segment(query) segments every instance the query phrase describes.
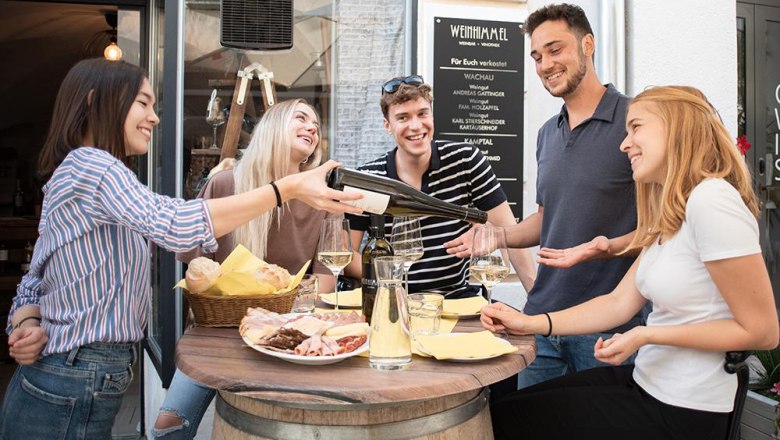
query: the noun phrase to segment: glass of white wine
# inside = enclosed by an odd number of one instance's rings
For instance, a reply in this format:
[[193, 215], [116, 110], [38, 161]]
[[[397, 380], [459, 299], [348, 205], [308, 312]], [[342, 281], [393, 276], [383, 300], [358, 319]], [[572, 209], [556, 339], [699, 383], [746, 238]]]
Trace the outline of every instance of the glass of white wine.
[[326, 218], [321, 225], [318, 247], [318, 260], [329, 269], [333, 273], [335, 280], [335, 309], [339, 310], [338, 289], [338, 275], [344, 268], [351, 263], [353, 256], [349, 224], [348, 220], [341, 218]]
[[404, 258], [404, 288], [406, 293], [409, 294], [408, 275], [409, 270], [413, 264], [423, 256], [424, 252], [423, 241], [421, 235], [421, 227], [418, 218], [405, 216], [398, 216], [393, 218], [393, 222], [391, 234], [391, 245], [393, 249], [393, 255], [399, 256]]
[[487, 226], [479, 226], [475, 228], [470, 265], [470, 273], [487, 289], [487, 297], [488, 303], [492, 303], [492, 288], [508, 276], [510, 270], [508, 264], [509, 259], [507, 253], [505, 227]]

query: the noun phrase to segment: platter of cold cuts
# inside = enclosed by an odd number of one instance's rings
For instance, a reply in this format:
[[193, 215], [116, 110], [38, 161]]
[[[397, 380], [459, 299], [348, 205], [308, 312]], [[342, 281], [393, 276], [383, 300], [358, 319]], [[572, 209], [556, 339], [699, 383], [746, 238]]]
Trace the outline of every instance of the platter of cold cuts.
[[250, 347], [264, 354], [293, 363], [307, 365], [323, 365], [332, 364], [367, 351], [369, 328], [360, 315], [354, 312], [348, 313], [279, 314], [260, 308], [249, 308], [246, 315], [242, 320], [239, 330], [244, 342]]

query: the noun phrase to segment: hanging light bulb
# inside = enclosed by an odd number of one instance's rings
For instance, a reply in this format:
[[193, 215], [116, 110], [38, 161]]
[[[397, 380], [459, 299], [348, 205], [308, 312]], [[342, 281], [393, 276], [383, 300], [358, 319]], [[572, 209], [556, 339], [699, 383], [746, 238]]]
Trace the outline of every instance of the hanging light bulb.
[[104, 52], [104, 57], [108, 60], [113, 61], [117, 61], [122, 59], [123, 53], [120, 47], [116, 43], [116, 37], [111, 36], [110, 43], [105, 49]]

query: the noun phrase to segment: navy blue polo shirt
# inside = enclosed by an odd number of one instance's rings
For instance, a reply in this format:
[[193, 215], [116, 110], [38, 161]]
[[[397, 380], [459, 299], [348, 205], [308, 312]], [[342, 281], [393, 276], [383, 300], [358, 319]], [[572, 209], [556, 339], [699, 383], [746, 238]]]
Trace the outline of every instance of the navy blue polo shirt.
[[[537, 183], [537, 203], [544, 207], [540, 246], [560, 249], [572, 247], [587, 242], [600, 235], [612, 238], [627, 234], [636, 228], [636, 209], [635, 190], [630, 163], [626, 154], [618, 149], [626, 135], [625, 125], [627, 107], [630, 99], [619, 92], [610, 84], [591, 117], [570, 131], [566, 106], [562, 107], [561, 112], [546, 122], [539, 131], [537, 145], [538, 178]], [[614, 289], [634, 261], [633, 257], [616, 258], [590, 261], [567, 269], [561, 269], [540, 265], [536, 281], [524, 310], [530, 314], [558, 311], [584, 302]], [[615, 331], [623, 331], [642, 322], [641, 313]]]

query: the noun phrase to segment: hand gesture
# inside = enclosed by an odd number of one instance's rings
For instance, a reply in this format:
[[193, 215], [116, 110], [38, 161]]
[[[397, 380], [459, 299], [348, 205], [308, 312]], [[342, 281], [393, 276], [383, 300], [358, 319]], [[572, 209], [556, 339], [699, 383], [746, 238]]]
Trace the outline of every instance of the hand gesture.
[[609, 248], [609, 241], [607, 237], [603, 236], [598, 236], [589, 242], [567, 249], [563, 249], [541, 248], [537, 255], [539, 256], [538, 263], [557, 268], [569, 268], [577, 264], [594, 259], [608, 252]]
[[326, 177], [328, 172], [332, 169], [341, 166], [341, 164], [330, 159], [328, 162], [314, 169], [307, 171], [287, 176], [283, 179], [289, 179], [293, 190], [292, 196], [315, 208], [336, 213], [342, 212], [357, 213], [362, 213], [361, 209], [341, 202], [353, 201], [362, 198], [362, 194], [354, 193], [349, 194], [328, 187], [326, 183]]
[[499, 333], [506, 332], [517, 335], [532, 334], [526, 327], [525, 319], [526, 315], [502, 303], [498, 302], [486, 306], [481, 309], [481, 313], [480, 320], [484, 328], [494, 333]]
[[460, 258], [467, 258], [471, 257], [472, 247], [473, 249], [474, 229], [477, 225], [474, 225], [462, 235], [455, 239], [444, 243], [443, 246], [448, 254], [453, 254]]
[[40, 354], [48, 341], [48, 337], [42, 327], [38, 326], [30, 326], [17, 328], [8, 337], [9, 353], [20, 365], [28, 365], [33, 363], [39, 358]]
[[596, 360], [613, 365], [620, 365], [640, 348], [644, 343], [642, 340], [642, 331], [646, 328], [642, 326], [638, 326], [631, 329], [624, 334], [617, 333], [611, 338], [605, 341], [599, 338], [594, 347], [594, 356]]

